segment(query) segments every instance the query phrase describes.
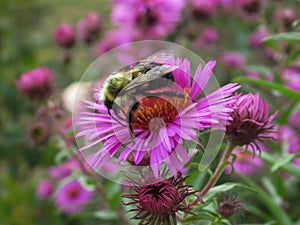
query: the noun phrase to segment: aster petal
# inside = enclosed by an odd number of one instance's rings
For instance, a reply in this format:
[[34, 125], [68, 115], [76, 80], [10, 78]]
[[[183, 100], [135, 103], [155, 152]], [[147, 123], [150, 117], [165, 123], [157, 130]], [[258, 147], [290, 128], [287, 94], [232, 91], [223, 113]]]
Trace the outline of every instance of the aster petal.
[[186, 162], [188, 162], [190, 159], [188, 155], [184, 149], [181, 145], [177, 145], [175, 149], [176, 153]]
[[200, 64], [198, 67], [195, 74], [194, 79], [191, 90], [190, 95], [190, 97], [194, 100], [196, 99], [203, 90], [207, 84], [213, 73], [212, 74], [212, 69], [213, 69], [216, 63], [216, 61], [209, 61], [202, 70], [202, 66]]

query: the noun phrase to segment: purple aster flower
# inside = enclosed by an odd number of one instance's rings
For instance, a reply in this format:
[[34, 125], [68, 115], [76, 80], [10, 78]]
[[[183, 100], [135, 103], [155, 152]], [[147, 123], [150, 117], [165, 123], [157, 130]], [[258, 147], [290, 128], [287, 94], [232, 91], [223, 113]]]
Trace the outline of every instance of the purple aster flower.
[[90, 13], [86, 15], [86, 17], [79, 21], [77, 25], [77, 29], [78, 39], [89, 44], [90, 43], [99, 37], [99, 35], [103, 28], [103, 24], [102, 19], [99, 14], [98, 14], [94, 12], [90, 12]]
[[238, 146], [244, 146], [248, 149], [261, 151], [262, 148], [265, 141], [270, 138], [273, 138], [274, 130], [274, 125], [271, 124], [273, 120], [278, 113], [276, 112], [271, 116], [269, 118], [268, 105], [264, 100], [260, 98], [259, 94], [254, 94], [250, 93], [244, 95], [240, 94], [236, 96], [236, 99], [232, 106], [235, 108], [231, 115], [232, 119], [226, 128], [226, 135], [228, 140], [232, 143]]
[[66, 23], [61, 23], [55, 30], [54, 34], [54, 38], [57, 44], [62, 47], [67, 48], [69, 48], [73, 46], [75, 41], [75, 36], [74, 31], [71, 25], [70, 25]]
[[237, 4], [245, 13], [250, 14], [257, 14], [259, 11], [261, 6], [262, 0], [237, 0]]
[[297, 19], [297, 16], [294, 10], [290, 8], [280, 8], [276, 10], [274, 14], [274, 22], [275, 20], [278, 24], [283, 25], [284, 28], [287, 29], [291, 29], [292, 27], [293, 22]]
[[122, 29], [112, 30], [110, 31], [105, 34], [104, 38], [99, 41], [95, 50], [95, 54], [97, 55], [101, 55], [106, 52], [120, 45], [128, 43], [133, 41], [136, 40], [136, 34], [133, 32], [128, 32], [128, 30], [124, 28], [120, 28]]
[[294, 128], [300, 129], [300, 109], [298, 109], [293, 112], [292, 113], [289, 118], [289, 123], [290, 125], [296, 127]]
[[250, 70], [246, 71], [246, 76], [253, 79], [264, 79], [269, 81], [273, 81], [274, 79], [274, 77], [272, 73], [268, 72], [264, 74], [259, 73], [253, 70]]
[[[282, 126], [279, 128], [280, 136], [280, 140], [281, 142], [285, 142], [287, 146], [287, 152], [292, 154], [299, 153], [300, 151], [300, 141], [298, 136], [295, 130], [292, 128], [288, 126]], [[293, 163], [298, 167], [300, 167], [299, 161], [300, 163], [300, 158], [297, 158], [293, 160]]]
[[214, 43], [218, 41], [219, 37], [218, 33], [216, 29], [212, 27], [208, 27], [204, 29], [202, 34], [203, 38], [206, 43], [210, 44]]
[[[75, 158], [71, 158], [60, 164], [61, 165], [49, 167], [48, 172], [49, 176], [55, 179], [61, 180], [71, 175], [71, 173], [75, 170], [81, 170], [81, 167], [78, 162]], [[88, 171], [88, 167], [86, 166], [85, 166], [86, 171]], [[77, 157], [79, 157], [78, 155]]]
[[51, 70], [49, 68], [45, 67], [41, 67], [24, 73], [20, 76], [19, 80], [16, 81], [17, 87], [28, 97], [33, 100], [39, 100], [44, 98], [50, 94], [52, 90], [52, 86], [53, 74]]
[[55, 203], [59, 209], [68, 214], [78, 213], [84, 209], [84, 205], [90, 200], [93, 194], [93, 193], [82, 186], [78, 180], [73, 180], [63, 185], [55, 192], [54, 199]]
[[262, 40], [270, 35], [270, 34], [266, 29], [260, 28], [258, 29], [257, 29], [250, 35], [249, 40], [248, 42], [251, 47], [259, 47], [265, 44], [261, 43]]
[[113, 5], [113, 9], [111, 19], [113, 23], [124, 28], [129, 32], [133, 31], [138, 32], [140, 39], [148, 38], [160, 38], [165, 36], [172, 32], [176, 26], [180, 22], [181, 16], [181, 12], [184, 6], [184, 0], [156, 0], [152, 1], [138, 0], [132, 0], [130, 1], [118, 1]]
[[[233, 165], [226, 165], [228, 166], [224, 169], [228, 172], [226, 173], [232, 173], [234, 170], [234, 172], [246, 175], [249, 175], [254, 173], [258, 171], [264, 164], [264, 162], [260, 157], [256, 156], [249, 152], [238, 149], [234, 149], [233, 152], [233, 153], [236, 157], [235, 161], [234, 161]], [[250, 150], [254, 151], [252, 150], [250, 146], [249, 149]]]
[[296, 67], [286, 67], [288, 68], [284, 69], [281, 75], [281, 77], [285, 86], [296, 91], [300, 91], [300, 69]]
[[47, 179], [45, 179], [41, 181], [40, 182], [37, 189], [37, 193], [36, 193], [39, 198], [44, 199], [48, 198], [52, 193], [53, 191], [53, 185], [51, 181]]
[[224, 52], [221, 56], [221, 61], [224, 67], [226, 67], [234, 69], [240, 69], [244, 67], [245, 65], [245, 60], [242, 54], [238, 52], [230, 51], [226, 52]]
[[99, 91], [95, 95], [96, 102], [86, 101], [86, 110], [82, 112], [79, 122], [77, 137], [85, 137], [90, 143], [80, 149], [82, 153], [99, 144], [103, 144], [100, 148], [87, 159], [90, 166], [96, 170], [105, 163], [118, 152], [120, 153], [118, 157], [119, 162], [128, 160], [128, 157], [132, 154], [135, 165], [140, 165], [146, 158], [157, 178], [163, 161], [168, 166], [172, 174], [176, 175], [178, 171], [184, 172], [182, 161], [189, 162], [187, 143], [196, 139], [198, 139], [197, 132], [212, 127], [224, 129], [225, 122], [229, 117], [229, 113], [232, 112], [232, 108], [228, 106], [235, 99], [230, 95], [240, 87], [236, 84], [229, 84], [211, 93], [204, 97], [199, 98], [212, 75], [212, 70], [215, 65], [215, 61], [209, 61], [203, 68], [200, 64], [195, 73], [193, 81], [191, 83], [190, 64], [189, 59], [171, 58], [167, 64], [179, 66], [173, 73], [174, 79], [174, 86], [182, 92], [180, 97], [176, 89], [176, 95], [156, 97], [154, 96], [142, 98], [134, 111], [131, 111], [131, 120], [130, 124], [133, 130], [134, 140], [132, 142], [132, 136], [129, 131], [128, 126], [121, 125], [108, 114], [107, 109], [101, 101], [98, 101]]
[[128, 205], [136, 205], [136, 208], [130, 210], [137, 213], [132, 219], [141, 220], [139, 224], [143, 225], [154, 224], [158, 225], [171, 224], [172, 220], [172, 224], [177, 225], [176, 212], [181, 211], [192, 214], [189, 206], [184, 204], [186, 197], [196, 192], [191, 190], [191, 186], [187, 185], [184, 185], [185, 179], [180, 175], [176, 178], [172, 177], [168, 179], [148, 177], [143, 181], [139, 184], [133, 185], [132, 188], [135, 192], [134, 194], [126, 194], [122, 196], [131, 200], [130, 202], [123, 204]]
[[300, 57], [297, 57], [295, 60], [294, 65], [295, 63], [295, 66], [300, 68]]
[[226, 12], [232, 12], [234, 10], [235, 2], [237, 0], [217, 0], [218, 5], [222, 7]]
[[215, 14], [217, 6], [217, 1], [215, 0], [209, 0], [211, 1], [203, 0], [190, 0], [190, 1], [192, 8], [192, 15], [194, 19], [199, 20], [205, 20], [210, 18]]

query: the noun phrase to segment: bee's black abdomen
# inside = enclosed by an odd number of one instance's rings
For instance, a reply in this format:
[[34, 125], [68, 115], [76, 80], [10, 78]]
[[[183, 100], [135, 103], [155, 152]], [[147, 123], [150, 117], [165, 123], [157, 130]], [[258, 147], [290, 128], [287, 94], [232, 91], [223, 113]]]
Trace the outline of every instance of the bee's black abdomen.
[[162, 77], [171, 81], [174, 81], [174, 77], [172, 73], [168, 73], [163, 76]]

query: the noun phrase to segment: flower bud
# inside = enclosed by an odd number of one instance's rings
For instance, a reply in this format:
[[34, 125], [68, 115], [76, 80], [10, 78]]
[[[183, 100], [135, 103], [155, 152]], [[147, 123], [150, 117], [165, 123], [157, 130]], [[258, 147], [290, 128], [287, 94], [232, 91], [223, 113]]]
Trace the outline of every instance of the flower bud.
[[65, 48], [69, 48], [73, 47], [73, 46], [75, 42], [75, 37], [73, 28], [68, 24], [66, 23], [61, 23], [55, 30], [54, 34], [54, 38], [57, 44], [62, 47]]
[[24, 73], [20, 76], [19, 80], [15, 81], [19, 89], [28, 97], [33, 100], [37, 100], [42, 99], [49, 95], [51, 93], [52, 89], [52, 85], [53, 75], [50, 69], [46, 67], [41, 67]]

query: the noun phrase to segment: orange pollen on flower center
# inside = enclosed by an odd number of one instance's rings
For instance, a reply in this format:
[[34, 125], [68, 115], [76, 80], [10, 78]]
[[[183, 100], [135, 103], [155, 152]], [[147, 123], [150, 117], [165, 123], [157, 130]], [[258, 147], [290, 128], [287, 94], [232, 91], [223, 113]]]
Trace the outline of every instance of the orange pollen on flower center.
[[185, 86], [184, 91], [187, 97], [188, 96], [189, 96], [191, 89], [192, 88], [186, 88]]
[[171, 122], [178, 114], [193, 102], [186, 97], [171, 97], [167, 96], [159, 97], [155, 97], [146, 97], [142, 99], [139, 103], [137, 108], [131, 112], [132, 117], [131, 126], [134, 128], [138, 128], [147, 129], [153, 131], [155, 131], [164, 126], [169, 122]]

